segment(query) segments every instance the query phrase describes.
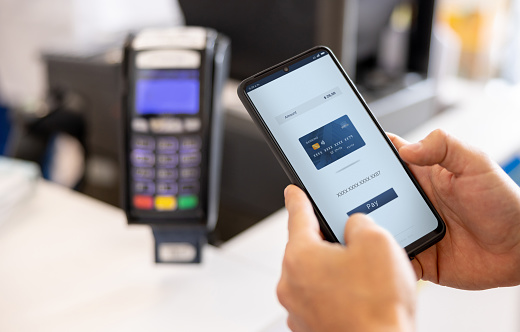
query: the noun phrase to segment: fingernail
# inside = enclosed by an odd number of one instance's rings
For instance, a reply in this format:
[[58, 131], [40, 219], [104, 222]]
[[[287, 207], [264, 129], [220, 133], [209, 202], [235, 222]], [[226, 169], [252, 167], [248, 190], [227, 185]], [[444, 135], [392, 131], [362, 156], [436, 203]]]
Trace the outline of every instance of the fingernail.
[[286, 197], [288, 189], [290, 185], [288, 186], [284, 189], [284, 197]]

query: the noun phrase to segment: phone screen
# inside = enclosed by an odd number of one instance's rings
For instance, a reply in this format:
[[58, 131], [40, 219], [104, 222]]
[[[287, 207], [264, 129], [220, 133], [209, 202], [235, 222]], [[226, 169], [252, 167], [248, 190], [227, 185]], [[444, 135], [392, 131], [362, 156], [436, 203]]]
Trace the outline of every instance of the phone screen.
[[440, 222], [413, 182], [380, 130], [332, 57], [326, 49], [320, 48], [308, 56], [245, 86], [245, 92], [277, 143], [336, 237], [342, 244], [345, 224], [349, 216], [358, 212], [367, 214], [391, 233], [403, 248], [437, 230]]

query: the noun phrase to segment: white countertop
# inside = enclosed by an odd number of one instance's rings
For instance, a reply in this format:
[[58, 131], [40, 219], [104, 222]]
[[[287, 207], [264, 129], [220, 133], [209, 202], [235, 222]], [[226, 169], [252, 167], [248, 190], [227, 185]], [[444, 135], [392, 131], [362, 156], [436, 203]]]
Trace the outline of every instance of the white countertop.
[[37, 185], [36, 192], [0, 228], [0, 331], [241, 331], [263, 331], [283, 316], [284, 312], [276, 300], [275, 289], [278, 275], [259, 265], [212, 246], [205, 246], [203, 265], [157, 265], [153, 263], [153, 239], [150, 229], [144, 226], [127, 226], [125, 216], [121, 210], [54, 184], [42, 180]]
[[[35, 194], [0, 227], [0, 331], [7, 331], [210, 331], [286, 331], [284, 310], [276, 300], [275, 289], [278, 279], [287, 235], [285, 210], [279, 211], [219, 248], [206, 246], [202, 265], [157, 265], [153, 263], [153, 239], [150, 230], [144, 226], [127, 226], [123, 212], [118, 209], [46, 181], [39, 181]], [[491, 331], [518, 331], [520, 326], [517, 313], [520, 307], [520, 288], [496, 289], [483, 292], [461, 291], [422, 282], [418, 287], [418, 331]]]

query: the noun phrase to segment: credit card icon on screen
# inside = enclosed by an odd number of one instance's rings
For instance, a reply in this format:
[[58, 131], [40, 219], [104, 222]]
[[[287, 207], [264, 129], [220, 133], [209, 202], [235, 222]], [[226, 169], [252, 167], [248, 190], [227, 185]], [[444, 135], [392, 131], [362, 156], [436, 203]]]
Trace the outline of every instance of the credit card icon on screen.
[[345, 115], [301, 137], [299, 140], [312, 162], [318, 170], [340, 159], [362, 147], [366, 144], [352, 123], [348, 116]]

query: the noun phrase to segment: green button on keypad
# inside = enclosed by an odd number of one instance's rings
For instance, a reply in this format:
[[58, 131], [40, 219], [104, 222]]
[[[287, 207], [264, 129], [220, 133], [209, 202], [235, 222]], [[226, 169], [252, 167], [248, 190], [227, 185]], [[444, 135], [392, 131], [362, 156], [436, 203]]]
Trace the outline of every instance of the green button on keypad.
[[184, 195], [178, 197], [178, 208], [182, 210], [191, 209], [195, 208], [198, 204], [198, 196], [194, 195]]

